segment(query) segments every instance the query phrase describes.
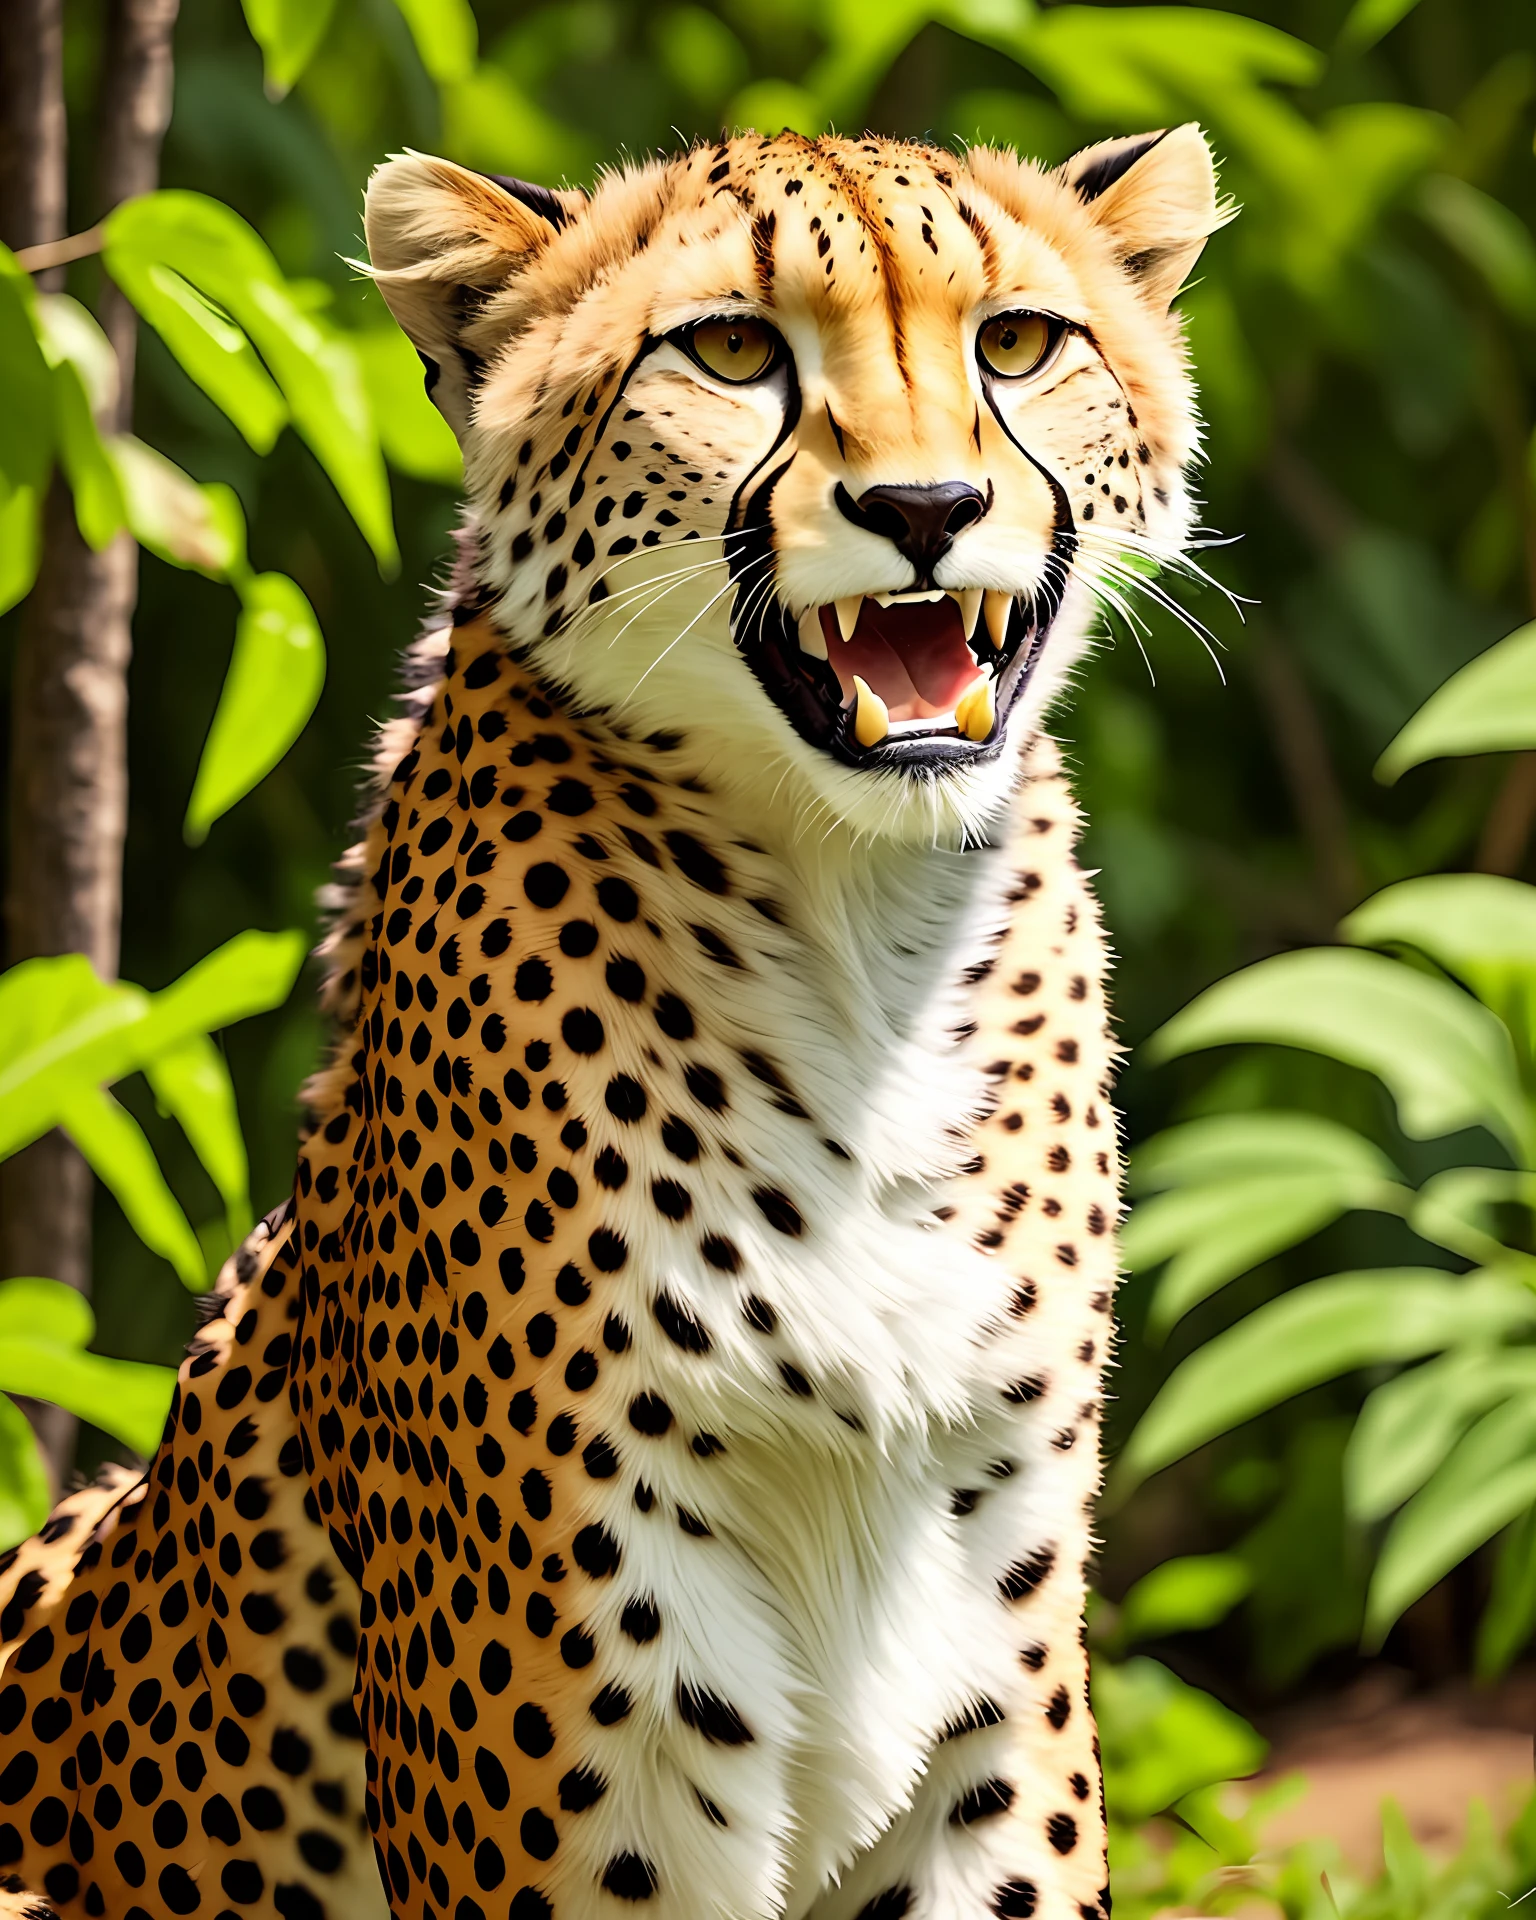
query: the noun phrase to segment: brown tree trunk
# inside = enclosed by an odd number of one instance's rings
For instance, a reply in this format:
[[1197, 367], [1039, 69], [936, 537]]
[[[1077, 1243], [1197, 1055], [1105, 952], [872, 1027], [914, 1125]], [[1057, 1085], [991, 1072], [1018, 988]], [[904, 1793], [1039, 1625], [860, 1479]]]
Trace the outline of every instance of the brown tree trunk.
[[[105, 978], [117, 972], [127, 791], [126, 745], [127, 677], [137, 580], [137, 548], [126, 533], [98, 555], [80, 539], [67, 487], [56, 477], [46, 502], [39, 578], [22, 614], [13, 681], [7, 937], [9, 960], [82, 951]], [[0, 201], [12, 247], [61, 239], [66, 229], [60, 0], [11, 0], [0, 79], [0, 117], [6, 128]], [[171, 103], [171, 40], [178, 0], [111, 0], [97, 114], [99, 218], [123, 199], [154, 187]], [[45, 1274], [88, 1293], [90, 1287], [92, 1175], [68, 1139], [55, 1132], [0, 1167], [0, 1274]], [[134, 313], [115, 288], [104, 286], [100, 317], [120, 361], [119, 392], [100, 423], [106, 431], [124, 431], [131, 421], [135, 334]], [[56, 1482], [63, 1482], [73, 1453], [75, 1422], [55, 1408], [43, 1408], [35, 1421]]]

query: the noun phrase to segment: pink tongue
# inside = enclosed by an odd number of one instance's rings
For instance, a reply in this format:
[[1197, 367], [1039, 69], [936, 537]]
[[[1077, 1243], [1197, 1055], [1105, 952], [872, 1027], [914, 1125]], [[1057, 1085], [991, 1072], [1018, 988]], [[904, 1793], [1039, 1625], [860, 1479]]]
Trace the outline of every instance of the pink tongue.
[[846, 693], [851, 693], [853, 676], [858, 675], [884, 700], [893, 718], [919, 718], [949, 712], [981, 671], [964, 638], [957, 608], [952, 600], [886, 609], [866, 598], [854, 633], [846, 643], [839, 636], [830, 606], [824, 610], [823, 623], [831, 662]]

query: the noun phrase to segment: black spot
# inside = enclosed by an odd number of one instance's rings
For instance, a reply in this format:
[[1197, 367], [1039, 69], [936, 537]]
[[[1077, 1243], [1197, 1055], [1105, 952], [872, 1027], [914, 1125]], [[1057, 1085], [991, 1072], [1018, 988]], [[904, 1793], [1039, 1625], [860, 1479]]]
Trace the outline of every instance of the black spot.
[[736, 1709], [712, 1690], [704, 1687], [691, 1687], [679, 1680], [676, 1690], [676, 1702], [680, 1716], [686, 1725], [698, 1731], [712, 1744], [735, 1746], [752, 1743], [754, 1736]]
[[1016, 1879], [1005, 1882], [997, 1888], [993, 1896], [992, 1907], [999, 1920], [1032, 1920], [1037, 1904], [1038, 1896], [1035, 1883], [1022, 1879]]
[[604, 1871], [601, 1884], [605, 1890], [620, 1899], [636, 1902], [649, 1899], [657, 1890], [658, 1880], [655, 1868], [638, 1854], [626, 1851], [615, 1855], [609, 1862]]
[[967, 1826], [983, 1819], [1006, 1812], [1012, 1805], [1015, 1798], [1015, 1790], [1011, 1783], [994, 1777], [973, 1787], [959, 1800], [950, 1813], [949, 1820], [952, 1826]]
[[707, 1330], [692, 1313], [674, 1300], [670, 1294], [663, 1292], [653, 1301], [653, 1314], [665, 1334], [681, 1350], [703, 1355], [711, 1350], [712, 1342]]

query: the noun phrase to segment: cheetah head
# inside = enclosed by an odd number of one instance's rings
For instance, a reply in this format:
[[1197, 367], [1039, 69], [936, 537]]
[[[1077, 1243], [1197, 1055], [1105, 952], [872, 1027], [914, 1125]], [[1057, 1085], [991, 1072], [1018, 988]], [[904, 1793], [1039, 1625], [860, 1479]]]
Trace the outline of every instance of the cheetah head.
[[932, 839], [975, 833], [1010, 793], [1017, 751], [1083, 649], [1095, 602], [1121, 571], [1176, 554], [1189, 530], [1184, 474], [1198, 437], [1180, 327], [1169, 303], [1223, 214], [1205, 139], [1190, 125], [1091, 147], [1055, 172], [981, 146], [963, 156], [905, 142], [745, 136], [603, 177], [591, 196], [485, 177], [445, 161], [407, 154], [380, 167], [369, 187], [365, 224], [375, 280], [426, 364], [428, 389], [464, 446], [471, 554], [481, 598], [512, 645], [580, 707], [633, 732], [681, 736], [710, 773], [760, 805], [830, 812], [866, 832]]

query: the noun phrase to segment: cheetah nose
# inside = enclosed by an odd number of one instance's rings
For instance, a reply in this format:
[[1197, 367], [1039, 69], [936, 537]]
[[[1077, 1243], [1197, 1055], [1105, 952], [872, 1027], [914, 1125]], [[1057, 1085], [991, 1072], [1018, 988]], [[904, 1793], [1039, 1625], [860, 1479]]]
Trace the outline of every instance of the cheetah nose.
[[919, 580], [927, 579], [959, 533], [980, 519], [988, 511], [989, 499], [973, 486], [958, 481], [931, 485], [883, 485], [868, 489], [855, 501], [840, 484], [835, 501], [845, 518], [865, 530], [888, 538], [917, 570]]

